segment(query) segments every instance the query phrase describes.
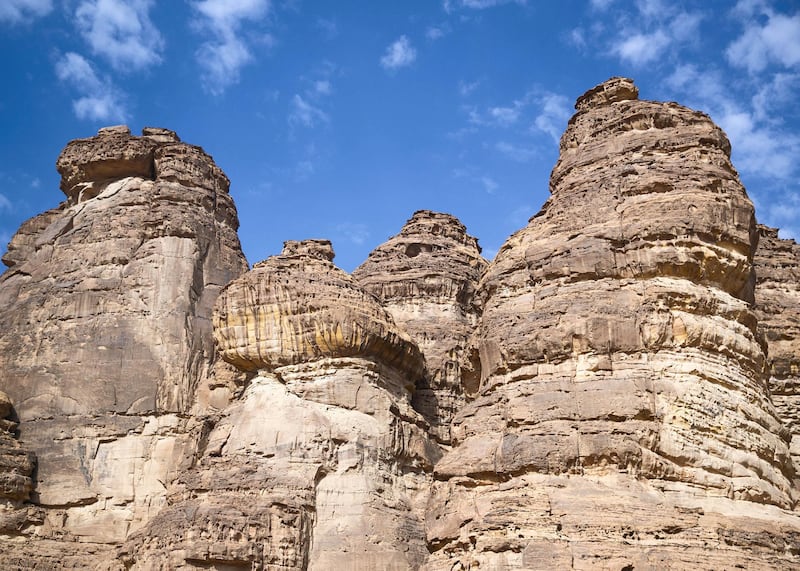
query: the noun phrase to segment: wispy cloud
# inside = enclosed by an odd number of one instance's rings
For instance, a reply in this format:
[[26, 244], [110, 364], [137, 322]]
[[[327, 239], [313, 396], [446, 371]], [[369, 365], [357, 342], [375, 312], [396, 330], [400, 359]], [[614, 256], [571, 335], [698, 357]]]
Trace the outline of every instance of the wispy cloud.
[[13, 206], [11, 201], [4, 195], [0, 192], [0, 212], [4, 211], [9, 212], [13, 210]]
[[[199, 18], [197, 24], [202, 31], [211, 34], [212, 39], [202, 44], [196, 54], [198, 63], [203, 70], [202, 78], [205, 89], [212, 94], [219, 95], [232, 85], [238, 82], [241, 68], [252, 61], [253, 57], [243, 29], [244, 23], [260, 21], [267, 16], [270, 6], [270, 0], [201, 0], [192, 4]], [[261, 38], [268, 43], [270, 38], [267, 34]]]
[[505, 128], [512, 127], [524, 122], [528, 123], [532, 132], [544, 132], [558, 142], [572, 111], [569, 101], [565, 96], [548, 92], [544, 92], [539, 89], [532, 89], [521, 98], [513, 100], [510, 104], [490, 106], [482, 111], [473, 106], [467, 108], [468, 120], [472, 125]]
[[60, 57], [55, 66], [56, 75], [62, 81], [68, 84], [80, 94], [79, 98], [73, 101], [73, 110], [78, 119], [96, 121], [124, 121], [127, 115], [123, 102], [124, 97], [108, 78], [100, 77], [91, 63], [82, 56], [73, 52], [69, 52]]
[[546, 93], [538, 99], [539, 112], [534, 121], [535, 128], [549, 135], [556, 142], [558, 142], [566, 126], [568, 120], [572, 113], [572, 108], [569, 101], [566, 96], [550, 93]]
[[[616, 28], [622, 31], [610, 42], [609, 53], [630, 64], [639, 67], [655, 62], [662, 58], [669, 52], [691, 43], [698, 37], [698, 31], [703, 15], [699, 12], [692, 12], [678, 9], [672, 3], [666, 3], [661, 0], [638, 0], [636, 4], [637, 16], [633, 17], [628, 9], [616, 14]], [[580, 37], [571, 36], [571, 42], [579, 48], [586, 44], [581, 30], [577, 29]], [[611, 3], [600, 2], [595, 4], [603, 4], [602, 9], [608, 8]]]
[[150, 19], [149, 12], [154, 3], [152, 0], [83, 0], [76, 9], [75, 16], [77, 28], [90, 47], [92, 53], [105, 59], [117, 70], [138, 70], [161, 62], [160, 53], [164, 45], [163, 38]]
[[[752, 11], [746, 19], [744, 32], [727, 47], [726, 54], [729, 63], [733, 66], [746, 69], [751, 73], [761, 72], [771, 64], [780, 65], [787, 69], [800, 67], [800, 11], [792, 16], [773, 12], [770, 8], [764, 7], [756, 13], [752, 13], [754, 7], [748, 6]], [[739, 10], [733, 13], [747, 13], [739, 6]], [[766, 17], [766, 22], [760, 23], [760, 17]]]
[[416, 60], [417, 54], [416, 50], [412, 46], [407, 36], [403, 35], [387, 47], [385, 55], [381, 57], [380, 62], [383, 67], [390, 70], [410, 66]]
[[523, 5], [527, 4], [527, 0], [444, 0], [443, 5], [445, 11], [450, 12], [457, 8], [478, 9], [478, 10], [490, 8], [506, 4], [514, 4]]
[[295, 94], [290, 105], [290, 111], [288, 119], [290, 126], [296, 126], [313, 127], [321, 122], [325, 123], [329, 121], [327, 114], [318, 107], [315, 106], [298, 94]]
[[346, 222], [336, 225], [335, 230], [336, 234], [356, 245], [363, 245], [370, 236], [369, 228], [366, 224]]
[[501, 185], [492, 177], [485, 174], [481, 174], [474, 169], [469, 167], [453, 169], [451, 174], [453, 178], [466, 180], [473, 185], [478, 186], [484, 190], [488, 194], [493, 194]]
[[495, 149], [503, 155], [516, 162], [525, 163], [530, 161], [540, 155], [540, 152], [535, 148], [519, 146], [505, 141], [500, 141], [495, 144]]
[[28, 22], [38, 17], [44, 16], [48, 14], [52, 11], [53, 5], [52, 0], [3, 0], [0, 4], [0, 23], [16, 24]]
[[330, 121], [329, 115], [323, 108], [324, 100], [333, 94], [333, 86], [331, 79], [337, 69], [331, 62], [324, 62], [308, 76], [301, 76], [300, 81], [305, 84], [306, 88], [292, 97], [288, 117], [288, 121], [291, 128], [302, 127], [310, 128]]

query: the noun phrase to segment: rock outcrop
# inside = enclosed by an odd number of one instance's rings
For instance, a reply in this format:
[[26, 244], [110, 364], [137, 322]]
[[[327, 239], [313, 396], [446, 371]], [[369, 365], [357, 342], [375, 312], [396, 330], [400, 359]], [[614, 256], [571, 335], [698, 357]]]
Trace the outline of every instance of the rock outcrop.
[[759, 225], [760, 238], [754, 261], [757, 280], [755, 294], [758, 329], [767, 343], [768, 351], [769, 381], [771, 396], [781, 418], [792, 434], [791, 452], [794, 459], [796, 473], [800, 475], [800, 246], [793, 240], [778, 238], [778, 230]]
[[[529, 224], [506, 242], [482, 278], [478, 293], [483, 309], [477, 337], [481, 368], [480, 394], [456, 416], [452, 429], [454, 448], [435, 466], [436, 484], [426, 520], [432, 556], [426, 569], [483, 568], [528, 568], [546, 559], [550, 568], [641, 568], [787, 565], [797, 547], [797, 521], [789, 513], [797, 498], [787, 432], [770, 399], [752, 305], [754, 277], [751, 264], [757, 237], [752, 206], [729, 160], [729, 141], [706, 115], [672, 104], [638, 101], [632, 81], [617, 78], [592, 90], [578, 100], [576, 113], [561, 140], [561, 155], [551, 177], [551, 197]], [[759, 533], [770, 547], [754, 551], [746, 538]], [[725, 560], [704, 554], [710, 549], [725, 549]], [[737, 515], [741, 505], [750, 505], [747, 518]]]
[[[43, 526], [30, 526], [25, 535], [115, 545], [161, 509], [167, 487], [180, 471], [194, 463], [203, 421], [191, 415], [226, 405], [236, 390], [235, 377], [221, 368], [218, 376], [210, 323], [213, 304], [221, 288], [248, 268], [236, 234], [238, 222], [225, 175], [201, 149], [181, 142], [175, 133], [162, 129], [145, 129], [142, 137], [132, 136], [126, 127], [103, 128], [96, 137], [70, 142], [57, 161], [66, 202], [24, 223], [11, 241], [3, 261], [10, 267], [0, 280], [0, 387], [13, 400], [21, 424], [19, 442], [38, 457], [33, 502], [47, 511]], [[0, 555], [0, 568], [12, 565]]]
[[731, 164], [729, 139], [707, 116], [674, 103], [641, 102], [632, 80], [614, 77], [579, 97], [552, 174], [549, 201], [487, 264], [464, 225], [449, 215], [420, 210], [350, 276], [335, 266], [328, 240], [286, 241], [284, 251], [248, 269], [236, 236], [237, 218], [225, 175], [204, 152], [163, 129], [145, 129], [141, 138], [118, 126], [69, 144], [57, 161], [67, 202], [22, 224], [3, 259], [9, 267], [0, 283], [0, 569], [252, 570], [683, 569], [800, 569], [800, 414], [800, 246], [755, 223], [754, 209]]
[[376, 296], [398, 325], [408, 333], [424, 354], [428, 375], [422, 376], [414, 394], [414, 405], [431, 425], [433, 434], [442, 442], [449, 443], [451, 418], [466, 402], [466, 393], [477, 388], [477, 382], [471, 382], [470, 373], [475, 377], [474, 365], [467, 351], [469, 339], [477, 324], [479, 311], [474, 302], [474, 294], [481, 275], [487, 264], [481, 256], [477, 240], [467, 234], [465, 226], [452, 215], [418, 210], [404, 226], [400, 233], [371, 252], [367, 260], [353, 272], [353, 277], [369, 292]]
[[394, 324], [390, 315], [347, 274], [332, 264], [333, 252], [328, 241], [313, 240], [304, 242], [287, 242], [283, 254], [266, 260], [226, 287], [216, 303], [214, 332], [223, 358], [241, 369], [256, 373], [239, 402], [228, 408], [210, 434], [199, 464], [182, 476], [165, 509], [127, 547], [124, 557], [130, 569], [158, 569], [167, 562], [169, 569], [192, 569], [205, 566], [244, 566], [256, 569], [350, 569], [419, 569], [427, 556], [423, 517], [432, 468], [440, 453], [427, 434], [425, 421], [411, 408], [411, 395], [417, 378], [423, 373], [424, 361], [418, 349]]

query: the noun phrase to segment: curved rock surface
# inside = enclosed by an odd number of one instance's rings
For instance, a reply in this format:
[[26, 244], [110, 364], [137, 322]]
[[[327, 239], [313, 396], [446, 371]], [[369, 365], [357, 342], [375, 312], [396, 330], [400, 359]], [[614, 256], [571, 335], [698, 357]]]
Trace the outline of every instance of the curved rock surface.
[[480, 254], [477, 239], [467, 234], [465, 226], [452, 215], [423, 210], [414, 213], [398, 234], [371, 252], [367, 260], [353, 272], [353, 276], [365, 290], [377, 297], [396, 322], [415, 342], [424, 354], [428, 372], [414, 393], [414, 405], [432, 425], [432, 431], [440, 441], [450, 442], [450, 423], [454, 414], [466, 401], [463, 379], [467, 379], [466, 392], [478, 386], [470, 386], [469, 375], [475, 371], [467, 353], [468, 341], [477, 323], [479, 312], [473, 300], [478, 281], [487, 264]]
[[[482, 278], [478, 294], [484, 307], [477, 337], [482, 371], [480, 395], [457, 415], [452, 430], [455, 446], [434, 468], [438, 481], [427, 517], [429, 545], [435, 546], [428, 568], [528, 568], [543, 552], [552, 555], [552, 567], [660, 567], [678, 555], [657, 540], [672, 520], [688, 560], [710, 569], [717, 563], [699, 554], [710, 545], [729, 546], [716, 527], [730, 524], [738, 549], [728, 547], [727, 560], [749, 565], [787, 565], [780, 552], [756, 556], [742, 548], [743, 536], [767, 532], [768, 524], [737, 517], [736, 500], [791, 510], [797, 497], [786, 431], [771, 401], [764, 373], [765, 357], [756, 332], [756, 318], [751, 310], [754, 280], [751, 263], [757, 238], [753, 208], [730, 163], [728, 139], [705, 115], [671, 103], [638, 101], [632, 81], [617, 77], [583, 95], [561, 141], [561, 156], [551, 175], [551, 197], [529, 225], [508, 240]], [[683, 510], [698, 510], [683, 525]], [[783, 519], [791, 529], [797, 522], [787, 515]], [[769, 541], [785, 541], [777, 531]]]
[[[223, 285], [247, 269], [236, 232], [239, 223], [224, 174], [201, 149], [181, 142], [175, 133], [162, 129], [145, 129], [141, 137], [132, 136], [126, 127], [103, 128], [95, 137], [73, 141], [64, 149], [57, 163], [67, 201], [23, 224], [11, 241], [3, 260], [9, 267], [0, 280], [0, 387], [14, 402], [21, 425], [19, 443], [38, 457], [32, 503], [47, 509], [45, 519], [18, 532], [30, 537], [115, 545], [157, 513], [164, 501], [165, 488], [181, 468], [192, 464], [203, 423], [188, 415], [226, 406], [236, 389], [235, 379], [217, 363], [210, 326], [213, 303]], [[11, 563], [0, 556], [0, 567], [13, 568]]]
[[418, 348], [400, 332], [375, 298], [363, 291], [351, 277], [332, 264], [333, 252], [328, 241], [313, 240], [286, 243], [283, 254], [257, 264], [253, 270], [228, 285], [219, 297], [214, 316], [215, 334], [222, 356], [243, 369], [259, 371], [237, 403], [228, 408], [207, 439], [208, 443], [197, 467], [182, 475], [164, 510], [127, 545], [122, 558], [131, 569], [158, 569], [166, 563], [170, 569], [192, 569], [205, 566], [246, 566], [256, 569], [396, 569], [418, 569], [427, 557], [423, 518], [431, 470], [440, 453], [426, 433], [427, 424], [411, 407], [411, 391], [424, 365]]

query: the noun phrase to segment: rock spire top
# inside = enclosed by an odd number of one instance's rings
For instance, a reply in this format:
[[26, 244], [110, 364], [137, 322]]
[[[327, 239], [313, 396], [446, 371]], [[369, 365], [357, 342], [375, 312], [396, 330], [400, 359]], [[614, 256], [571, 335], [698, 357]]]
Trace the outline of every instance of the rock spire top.
[[586, 92], [576, 100], [575, 109], [579, 111], [584, 111], [594, 107], [598, 107], [621, 101], [638, 99], [638, 89], [631, 78], [613, 77], [594, 87]]

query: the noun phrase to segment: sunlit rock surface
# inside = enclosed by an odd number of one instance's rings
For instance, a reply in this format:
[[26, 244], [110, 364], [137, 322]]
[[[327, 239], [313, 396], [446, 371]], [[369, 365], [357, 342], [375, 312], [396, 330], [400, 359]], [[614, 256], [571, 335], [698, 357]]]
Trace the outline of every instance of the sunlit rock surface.
[[67, 202], [22, 224], [2, 259], [9, 268], [0, 278], [0, 569], [251, 570], [781, 569], [800, 569], [798, 366], [800, 251], [796, 243], [755, 222], [754, 210], [730, 161], [729, 140], [707, 116], [672, 103], [641, 101], [632, 79], [613, 78], [578, 97], [552, 176], [549, 201], [487, 264], [465, 226], [451, 215], [420, 210], [350, 276], [334, 265], [333, 247], [326, 239], [286, 242], [283, 251], [248, 270], [236, 236], [237, 218], [225, 175], [202, 149], [182, 143], [173, 131], [151, 128], [133, 137], [125, 126], [104, 128], [96, 137], [70, 142], [57, 161]]

